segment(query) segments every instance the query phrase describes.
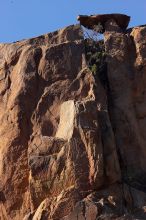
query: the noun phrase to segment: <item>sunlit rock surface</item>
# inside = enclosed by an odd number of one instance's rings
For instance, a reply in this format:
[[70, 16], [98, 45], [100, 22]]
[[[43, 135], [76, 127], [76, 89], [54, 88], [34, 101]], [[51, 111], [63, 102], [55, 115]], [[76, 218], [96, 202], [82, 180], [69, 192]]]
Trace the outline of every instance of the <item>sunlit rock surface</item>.
[[105, 25], [104, 40], [106, 55], [107, 72], [105, 73], [108, 86], [105, 88], [99, 77], [95, 76], [88, 67], [86, 58], [85, 45], [81, 27], [77, 25], [68, 27], [61, 30], [31, 39], [9, 44], [0, 44], [0, 216], [2, 220], [23, 220], [82, 220], [111, 219], [127, 220], [132, 219], [146, 219], [146, 139], [145, 135], [146, 115], [146, 26], [136, 27], [123, 32], [114, 20], [108, 20]]

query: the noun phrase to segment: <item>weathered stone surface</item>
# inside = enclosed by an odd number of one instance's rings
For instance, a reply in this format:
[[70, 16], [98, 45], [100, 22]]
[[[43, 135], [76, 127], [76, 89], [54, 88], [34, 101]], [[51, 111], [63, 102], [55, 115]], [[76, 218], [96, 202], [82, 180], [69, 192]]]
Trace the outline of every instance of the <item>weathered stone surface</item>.
[[[145, 96], [146, 48], [146, 26], [137, 27], [123, 32], [119, 29], [119, 20], [112, 20], [105, 16], [105, 26], [104, 39], [106, 54], [107, 71], [103, 82], [99, 74], [95, 75], [88, 67], [86, 57], [85, 43], [80, 26], [71, 26], [61, 30], [35, 38], [11, 44], [0, 44], [0, 218], [3, 220], [7, 219], [18, 220], [22, 219], [27, 220], [76, 220], [117, 219], [121, 220], [140, 219], [146, 219], [146, 154], [145, 147], [146, 143], [145, 132], [146, 100]], [[106, 87], [102, 83], [106, 81]]]
[[76, 204], [74, 209], [71, 213], [70, 215], [69, 215], [62, 219], [64, 220], [78, 220], [76, 219], [91, 220], [89, 219], [96, 220], [100, 216], [101, 219], [116, 219], [117, 217], [123, 213], [122, 200], [122, 193], [121, 189], [122, 189], [120, 185], [114, 185], [114, 184], [110, 187], [105, 189], [107, 190], [98, 190], [98, 192], [96, 194], [95, 192], [90, 194], [85, 198], [81, 201]]
[[[29, 161], [31, 172], [30, 182], [31, 186], [31, 195], [34, 206], [35, 209], [40, 202], [49, 194], [52, 198], [59, 195], [64, 190], [71, 187], [78, 190], [81, 194], [86, 195], [88, 191], [92, 191], [96, 190], [104, 184], [104, 180], [111, 184], [119, 180], [120, 180], [120, 170], [113, 138], [112, 134], [110, 134], [111, 127], [107, 128], [109, 143], [102, 142], [101, 132], [99, 127], [97, 107], [94, 100], [86, 100], [81, 102], [79, 101], [75, 102], [71, 101], [64, 102], [61, 106], [60, 124], [58, 127], [57, 133], [59, 137], [45, 138], [45, 142], [43, 141], [44, 137], [37, 137], [37, 142], [42, 144], [36, 145], [36, 150], [32, 149], [29, 157]], [[65, 130], [66, 135], [69, 134], [69, 137], [64, 136], [60, 129]], [[45, 153], [43, 149], [45, 145], [49, 146]], [[101, 110], [99, 111], [99, 117], [103, 118]], [[103, 123], [108, 123], [108, 119], [105, 118]], [[38, 147], [40, 149], [39, 156], [37, 153]], [[70, 128], [72, 128], [72, 132], [70, 134]], [[104, 164], [104, 155], [106, 159]], [[68, 109], [70, 113], [68, 115]], [[32, 146], [35, 146], [34, 142]], [[104, 150], [102, 146], [106, 148]], [[110, 142], [113, 143], [111, 146]]]
[[[84, 61], [83, 54], [84, 48], [80, 34], [80, 28], [77, 26], [72, 26], [63, 30], [33, 39], [15, 43], [13, 44], [0, 44], [0, 61], [2, 77], [0, 83], [0, 119], [1, 123], [0, 130], [0, 189], [4, 195], [4, 206], [10, 219], [21, 219], [31, 206], [30, 200], [29, 179], [28, 155], [27, 157], [28, 147], [34, 138], [40, 133], [44, 136], [52, 136], [56, 131], [58, 125], [59, 115], [59, 107], [62, 101], [66, 99], [69, 94], [70, 96], [69, 90], [72, 84], [72, 80], [76, 78], [77, 74], [84, 68]], [[86, 80], [82, 85], [82, 86], [86, 85]], [[76, 83], [78, 84], [79, 80], [77, 78]]]
[[128, 26], [130, 19], [130, 17], [126, 15], [120, 14], [101, 14], [97, 15], [93, 15], [89, 16], [83, 15], [79, 15], [77, 18], [78, 21], [80, 21], [80, 24], [87, 28], [92, 29], [97, 25], [100, 24], [103, 26], [103, 33], [105, 30], [105, 25], [108, 21], [112, 20], [115, 21], [118, 26], [123, 30], [125, 30]]
[[[146, 53], [140, 54], [139, 49], [135, 50], [135, 49], [141, 47], [140, 43], [138, 44], [135, 40], [136, 36], [131, 38], [125, 34], [112, 32], [105, 32], [105, 44], [108, 55], [107, 59], [108, 67], [108, 76], [110, 88], [110, 94], [111, 102], [109, 106], [110, 107], [111, 117], [113, 127], [116, 139], [117, 146], [120, 152], [121, 158], [123, 164], [123, 168], [127, 174], [127, 178], [131, 177], [139, 179], [142, 174], [145, 184], [145, 173], [146, 165], [145, 160], [146, 156], [145, 145], [144, 125], [145, 121], [145, 105], [146, 107], [145, 98], [145, 64], [144, 60], [146, 56]], [[143, 28], [139, 27], [139, 35], [144, 34]], [[143, 59], [143, 64], [142, 68], [138, 68], [141, 63], [141, 59]], [[132, 36], [135, 30], [134, 28], [130, 36]], [[142, 46], [144, 51], [146, 51], [146, 47]], [[143, 46], [144, 40], [141, 43]]]

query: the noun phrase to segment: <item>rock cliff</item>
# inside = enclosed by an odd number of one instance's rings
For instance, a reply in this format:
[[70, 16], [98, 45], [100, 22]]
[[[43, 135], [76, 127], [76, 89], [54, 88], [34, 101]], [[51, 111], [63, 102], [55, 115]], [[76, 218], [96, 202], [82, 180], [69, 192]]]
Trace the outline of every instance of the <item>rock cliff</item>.
[[[78, 220], [117, 219], [121, 220], [140, 219], [146, 219], [146, 137], [145, 133], [146, 119], [146, 26], [135, 27], [127, 30], [122, 30], [114, 20], [107, 20], [104, 25], [104, 42], [96, 42], [96, 49], [85, 40], [80, 25], [74, 25], [39, 37], [10, 44], [0, 44], [0, 220]], [[97, 48], [99, 57], [96, 67], [96, 71], [91, 71], [94, 63]]]

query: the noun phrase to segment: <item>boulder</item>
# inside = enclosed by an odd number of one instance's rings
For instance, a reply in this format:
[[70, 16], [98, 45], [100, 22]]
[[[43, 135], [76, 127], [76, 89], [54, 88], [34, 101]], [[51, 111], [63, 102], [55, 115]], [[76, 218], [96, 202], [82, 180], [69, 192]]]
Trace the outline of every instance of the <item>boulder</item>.
[[130, 17], [126, 15], [122, 14], [99, 14], [97, 15], [93, 15], [89, 16], [85, 15], [79, 15], [77, 18], [77, 19], [80, 23], [80, 24], [89, 29], [94, 29], [95, 27], [96, 26], [100, 24], [102, 27], [103, 28], [98, 31], [100, 32], [104, 32], [105, 30], [105, 26], [106, 22], [110, 21], [111, 20], [115, 21], [118, 26], [123, 30], [125, 30], [128, 26], [130, 19]]

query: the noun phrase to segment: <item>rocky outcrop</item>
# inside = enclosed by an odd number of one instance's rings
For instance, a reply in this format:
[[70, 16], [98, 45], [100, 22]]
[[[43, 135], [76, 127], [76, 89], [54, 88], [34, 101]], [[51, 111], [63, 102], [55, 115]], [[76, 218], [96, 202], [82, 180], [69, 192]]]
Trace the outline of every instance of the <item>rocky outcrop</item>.
[[146, 32], [146, 26], [136, 27], [123, 32], [115, 20], [109, 20], [105, 23], [104, 42], [106, 57], [104, 70], [97, 67], [97, 72], [92, 72], [88, 65], [86, 45], [80, 25], [70, 26], [61, 30], [31, 39], [9, 44], [0, 44], [0, 150], [0, 219], [25, 220], [79, 220], [114, 219], [125, 220], [146, 218], [146, 190], [145, 186], [146, 180], [145, 121], [145, 96], [146, 46], [145, 40]]
[[126, 15], [120, 14], [99, 14], [97, 15], [93, 15], [89, 16], [83, 15], [79, 15], [77, 18], [78, 21], [80, 21], [80, 24], [87, 28], [92, 29], [97, 25], [99, 25], [99, 24], [103, 27], [102, 31], [104, 32], [105, 30], [105, 26], [106, 22], [113, 20], [122, 30], [125, 30], [128, 26], [130, 19], [130, 17]]

